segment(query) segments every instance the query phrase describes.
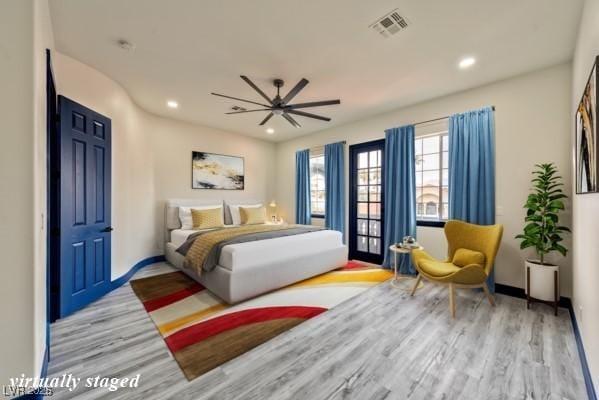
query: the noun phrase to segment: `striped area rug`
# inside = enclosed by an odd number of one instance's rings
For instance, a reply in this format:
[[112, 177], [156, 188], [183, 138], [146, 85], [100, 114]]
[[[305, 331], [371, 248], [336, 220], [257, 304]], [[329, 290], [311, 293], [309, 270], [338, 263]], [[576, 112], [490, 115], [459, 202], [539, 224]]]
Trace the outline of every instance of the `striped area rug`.
[[339, 304], [392, 277], [392, 271], [367, 266], [354, 262], [350, 262], [343, 268], [309, 279], [234, 305], [229, 305], [181, 272], [174, 272], [131, 281], [132, 288], [144, 306], [189, 381], [290, 329], [306, 320], [316, 316]]

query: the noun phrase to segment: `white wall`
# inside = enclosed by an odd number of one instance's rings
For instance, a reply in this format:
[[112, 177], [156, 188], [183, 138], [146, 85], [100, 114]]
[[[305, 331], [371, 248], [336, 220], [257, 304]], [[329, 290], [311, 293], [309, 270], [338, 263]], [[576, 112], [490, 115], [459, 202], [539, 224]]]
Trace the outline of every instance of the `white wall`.
[[[599, 390], [599, 331], [599, 291], [596, 286], [599, 281], [599, 265], [597, 261], [599, 257], [599, 194], [587, 194], [583, 195], [575, 195], [573, 199], [573, 302], [595, 388]], [[599, 53], [599, 0], [586, 0], [573, 62], [572, 101], [569, 108], [571, 114], [571, 121], [574, 121], [574, 113], [579, 102], [595, 58]], [[572, 161], [574, 152], [574, 140], [572, 140]], [[575, 137], [571, 127], [571, 138]], [[574, 182], [574, 173], [571, 178]]]
[[46, 343], [46, 237], [45, 222], [46, 200], [45, 162], [46, 146], [45, 49], [53, 46], [52, 31], [47, 2], [43, 0], [8, 0], [3, 2], [0, 17], [0, 85], [2, 92], [0, 99], [3, 144], [0, 148], [0, 181], [4, 189], [0, 198], [0, 252], [3, 256], [0, 272], [0, 291], [3, 299], [0, 303], [0, 313], [5, 320], [0, 331], [0, 384], [6, 384], [9, 378], [24, 373], [31, 376], [40, 374]]
[[34, 259], [31, 246], [34, 241], [33, 189], [34, 175], [33, 166], [34, 142], [32, 113], [33, 99], [33, 1], [12, 0], [4, 3], [0, 15], [0, 86], [2, 90], [0, 105], [2, 112], [2, 133], [3, 143], [0, 149], [0, 180], [4, 188], [11, 188], [10, 192], [2, 189], [0, 213], [0, 251], [3, 257], [0, 273], [0, 292], [4, 298], [0, 303], [0, 314], [9, 322], [2, 325], [0, 345], [0, 383], [7, 383], [10, 376], [21, 373], [34, 373], [33, 334], [33, 269]]
[[[112, 234], [112, 279], [124, 274], [136, 263], [145, 258], [163, 253], [164, 201], [169, 198], [191, 198], [237, 200], [249, 199], [268, 201], [274, 194], [274, 168], [275, 146], [271, 143], [210, 128], [159, 117], [148, 113], [138, 107], [120, 85], [98, 71], [68, 56], [54, 52], [54, 64], [59, 93], [110, 118], [112, 122], [112, 225], [115, 229]], [[191, 154], [192, 150], [234, 155], [245, 157], [246, 186], [245, 191], [191, 190]]]
[[[487, 105], [496, 105], [496, 203], [502, 215], [497, 215], [497, 222], [505, 226], [504, 237], [496, 264], [496, 282], [518, 287], [524, 287], [523, 262], [530, 252], [521, 252], [514, 236], [519, 233], [523, 225], [524, 211], [523, 207], [529, 188], [530, 173], [535, 163], [554, 161], [565, 178], [566, 188], [570, 188], [570, 174], [571, 168], [569, 154], [566, 150], [570, 144], [571, 117], [569, 111], [570, 103], [571, 65], [568, 63], [429, 101], [350, 124], [329, 129], [296, 139], [277, 144], [277, 199], [283, 215], [289, 220], [294, 220], [294, 151], [346, 139], [348, 145], [383, 138], [385, 129], [396, 126], [423, 121]], [[437, 228], [418, 228], [419, 241], [436, 256], [444, 256], [446, 251], [442, 230]], [[555, 260], [563, 267], [561, 277], [562, 295], [571, 296], [571, 265], [569, 257], [562, 259], [556, 256]], [[566, 212], [563, 223], [570, 225], [570, 214]]]

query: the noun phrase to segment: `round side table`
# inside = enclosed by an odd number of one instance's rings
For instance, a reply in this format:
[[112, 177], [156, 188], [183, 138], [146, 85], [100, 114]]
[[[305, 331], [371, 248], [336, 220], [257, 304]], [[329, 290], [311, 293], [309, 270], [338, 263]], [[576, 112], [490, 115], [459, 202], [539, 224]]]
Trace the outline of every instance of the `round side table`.
[[[398, 288], [405, 289], [398, 284], [403, 281], [416, 279], [411, 275], [403, 275], [398, 272], [398, 254], [410, 254], [414, 250], [422, 250], [423, 248], [422, 246], [414, 247], [408, 247], [398, 246], [394, 244], [389, 247], [388, 249], [394, 253], [394, 277], [391, 281], [391, 286]], [[421, 281], [419, 288], [423, 286]]]

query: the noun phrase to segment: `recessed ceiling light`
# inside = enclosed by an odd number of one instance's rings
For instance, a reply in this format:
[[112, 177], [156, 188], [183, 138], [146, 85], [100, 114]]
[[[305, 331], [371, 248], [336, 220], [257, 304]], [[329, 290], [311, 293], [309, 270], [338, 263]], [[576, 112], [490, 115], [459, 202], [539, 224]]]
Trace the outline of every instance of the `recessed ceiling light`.
[[461, 59], [459, 63], [459, 68], [462, 69], [466, 69], [472, 66], [476, 63], [476, 59], [472, 57], [468, 57]]
[[175, 109], [179, 107], [178, 102], [177, 102], [173, 100], [169, 100], [168, 102], [167, 100], [167, 106], [170, 108]]
[[267, 134], [271, 135], [275, 133], [275, 130], [272, 128], [267, 128], [266, 131]]

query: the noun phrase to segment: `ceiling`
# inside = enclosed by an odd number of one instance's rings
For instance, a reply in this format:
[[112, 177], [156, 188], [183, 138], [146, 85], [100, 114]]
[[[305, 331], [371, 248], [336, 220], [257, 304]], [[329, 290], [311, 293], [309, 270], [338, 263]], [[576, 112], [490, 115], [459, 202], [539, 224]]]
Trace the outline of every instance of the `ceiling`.
[[[203, 1], [193, 0], [51, 0], [50, 5], [57, 50], [96, 68], [121, 84], [138, 105], [151, 113], [274, 141], [286, 140], [436, 97], [570, 60], [573, 52], [583, 0], [372, 0], [305, 0], [297, 1], [263, 0], [242, 1], [236, 0]], [[261, 102], [260, 96], [238, 77], [242, 74], [248, 76], [270, 95], [276, 93], [271, 80], [279, 77], [286, 81], [283, 94], [304, 76], [311, 82], [293, 101], [304, 102], [340, 98], [341, 105], [303, 110], [332, 117], [331, 123], [296, 117], [302, 128], [295, 128], [280, 117], [273, 117], [266, 126], [257, 126], [267, 112], [225, 115], [233, 105], [249, 106], [240, 102], [211, 96], [212, 91]], [[370, 24], [395, 8], [411, 23], [407, 29], [389, 38], [384, 38], [370, 28]], [[459, 70], [456, 65], [463, 56], [475, 56], [478, 62], [468, 70]], [[127, 52], [115, 44], [121, 37], [135, 44], [135, 50]], [[166, 100], [178, 100], [179, 109], [166, 108]], [[265, 127], [273, 127], [276, 134], [266, 135]]]

